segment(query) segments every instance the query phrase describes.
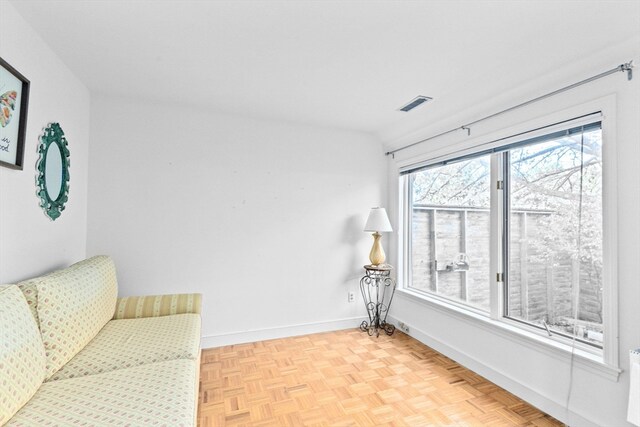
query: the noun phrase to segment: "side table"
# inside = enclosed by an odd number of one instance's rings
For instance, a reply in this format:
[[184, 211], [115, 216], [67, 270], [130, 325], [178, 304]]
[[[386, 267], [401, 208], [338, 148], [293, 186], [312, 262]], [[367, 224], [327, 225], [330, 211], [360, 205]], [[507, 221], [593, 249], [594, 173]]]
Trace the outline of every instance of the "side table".
[[365, 274], [360, 281], [360, 288], [364, 302], [366, 307], [369, 320], [361, 322], [360, 329], [367, 332], [370, 337], [374, 334], [378, 337], [381, 329], [388, 335], [392, 335], [395, 330], [395, 326], [386, 322], [388, 311], [394, 295], [396, 287], [396, 283], [390, 274], [393, 267], [387, 264], [381, 265], [364, 265]]

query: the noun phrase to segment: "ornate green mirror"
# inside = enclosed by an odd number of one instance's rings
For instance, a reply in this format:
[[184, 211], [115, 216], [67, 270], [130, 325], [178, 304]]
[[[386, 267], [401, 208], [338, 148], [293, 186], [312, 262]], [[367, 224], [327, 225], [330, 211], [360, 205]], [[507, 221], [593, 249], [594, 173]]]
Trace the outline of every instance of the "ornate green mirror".
[[58, 123], [51, 123], [45, 128], [38, 147], [40, 157], [37, 163], [38, 176], [36, 180], [38, 189], [37, 194], [41, 200], [40, 205], [51, 220], [57, 219], [65, 208], [65, 204], [68, 200], [69, 184], [69, 159], [70, 153], [68, 149], [68, 144], [63, 131]]

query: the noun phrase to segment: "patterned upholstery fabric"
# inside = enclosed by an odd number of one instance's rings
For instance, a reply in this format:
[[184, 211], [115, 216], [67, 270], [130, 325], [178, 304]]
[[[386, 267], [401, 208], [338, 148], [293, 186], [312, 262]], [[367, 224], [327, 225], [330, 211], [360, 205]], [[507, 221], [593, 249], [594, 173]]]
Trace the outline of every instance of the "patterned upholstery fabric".
[[125, 297], [119, 298], [116, 305], [116, 310], [113, 319], [127, 319], [134, 318], [153, 317], [188, 313], [197, 314], [201, 314], [201, 294], [176, 294], [172, 295], [144, 296]]
[[45, 377], [45, 369], [46, 359], [44, 347], [36, 324], [33, 319], [23, 295], [16, 285], [0, 287], [0, 425], [2, 425], [16, 413], [37, 391]]
[[151, 363], [182, 358], [196, 360], [199, 355], [200, 333], [200, 316], [195, 314], [182, 314], [178, 315], [150, 318], [115, 320], [109, 322], [87, 346], [49, 379], [49, 381], [85, 376]]
[[32, 281], [35, 279], [33, 279], [20, 283], [20, 288], [24, 295], [33, 316], [39, 328], [39, 320], [37, 312], [37, 287], [36, 282]]
[[47, 379], [51, 376], [92, 340], [99, 331], [113, 316], [117, 295], [117, 285], [115, 267], [112, 260], [106, 256], [98, 256], [80, 262], [62, 270], [18, 284], [30, 301], [36, 308], [42, 339], [44, 343], [47, 357]]
[[118, 370], [102, 374], [45, 383], [36, 394], [10, 421], [6, 426], [169, 426], [193, 426], [197, 394], [194, 385], [197, 361], [181, 359]]

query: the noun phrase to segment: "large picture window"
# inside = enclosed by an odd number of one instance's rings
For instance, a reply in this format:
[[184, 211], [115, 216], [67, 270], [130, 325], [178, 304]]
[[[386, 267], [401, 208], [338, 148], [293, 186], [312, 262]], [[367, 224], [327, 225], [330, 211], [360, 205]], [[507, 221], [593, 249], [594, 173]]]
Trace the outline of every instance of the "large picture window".
[[[494, 146], [475, 155], [471, 154], [410, 170], [406, 174], [405, 280], [405, 287], [440, 301], [508, 322], [558, 340], [574, 340], [595, 351], [602, 349], [604, 336], [603, 290], [606, 285], [603, 273], [603, 175], [601, 122], [597, 121], [514, 140], [503, 146]], [[500, 282], [500, 292], [491, 292], [492, 283]]]
[[481, 156], [454, 163], [426, 169], [411, 175], [412, 218], [411, 239], [411, 287], [440, 295], [488, 311], [489, 307], [489, 281], [490, 189], [490, 156]]
[[602, 153], [601, 129], [597, 128], [510, 150], [506, 154], [507, 170], [508, 229], [506, 290], [507, 288], [506, 315], [514, 319], [532, 323], [554, 332], [569, 335], [601, 347], [603, 334], [602, 323]]

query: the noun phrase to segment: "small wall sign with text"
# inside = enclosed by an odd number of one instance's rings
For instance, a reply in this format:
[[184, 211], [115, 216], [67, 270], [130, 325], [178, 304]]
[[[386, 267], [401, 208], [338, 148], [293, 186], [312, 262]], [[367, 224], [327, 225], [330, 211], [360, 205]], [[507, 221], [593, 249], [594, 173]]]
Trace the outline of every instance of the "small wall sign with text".
[[0, 57], [0, 166], [21, 170], [23, 169], [24, 149], [30, 82], [21, 74]]

